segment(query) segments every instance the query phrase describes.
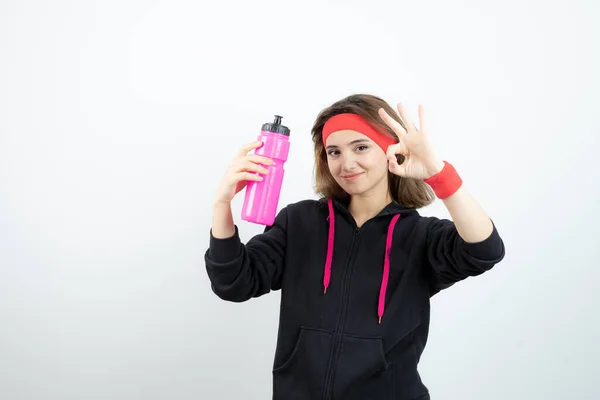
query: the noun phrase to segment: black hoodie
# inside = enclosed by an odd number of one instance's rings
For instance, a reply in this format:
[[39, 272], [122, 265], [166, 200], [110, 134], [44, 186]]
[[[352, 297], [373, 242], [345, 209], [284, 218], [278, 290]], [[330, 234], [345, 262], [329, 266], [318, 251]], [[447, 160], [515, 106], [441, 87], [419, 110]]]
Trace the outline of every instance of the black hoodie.
[[204, 256], [213, 292], [226, 301], [241, 302], [281, 289], [279, 329], [273, 367], [273, 400], [370, 399], [425, 400], [430, 398], [427, 387], [421, 381], [417, 367], [428, 337], [430, 313], [430, 297], [456, 282], [489, 270], [504, 257], [505, 249], [496, 227], [488, 238], [478, 243], [467, 243], [459, 235], [451, 220], [420, 216], [415, 209], [406, 209], [394, 201], [359, 229], [344, 203], [333, 200], [305, 200], [287, 206], [280, 211], [273, 225], [244, 244], [240, 241], [237, 225], [233, 238], [218, 239], [210, 234], [209, 248]]

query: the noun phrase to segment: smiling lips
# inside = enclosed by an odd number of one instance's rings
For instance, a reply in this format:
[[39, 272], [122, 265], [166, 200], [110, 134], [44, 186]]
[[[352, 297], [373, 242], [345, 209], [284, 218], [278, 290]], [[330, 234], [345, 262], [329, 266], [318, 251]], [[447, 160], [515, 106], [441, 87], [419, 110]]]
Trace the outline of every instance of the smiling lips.
[[354, 174], [341, 176], [344, 180], [349, 182], [352, 181], [356, 180], [359, 176], [363, 174], [362, 172], [360, 173]]

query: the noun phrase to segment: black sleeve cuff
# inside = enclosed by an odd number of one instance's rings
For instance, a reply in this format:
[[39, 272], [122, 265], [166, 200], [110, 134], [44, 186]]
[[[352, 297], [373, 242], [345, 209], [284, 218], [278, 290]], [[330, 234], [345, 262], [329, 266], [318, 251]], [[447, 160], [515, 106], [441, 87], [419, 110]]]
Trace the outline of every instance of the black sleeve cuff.
[[235, 233], [230, 238], [217, 238], [212, 235], [212, 227], [210, 231], [210, 236], [208, 256], [209, 259], [216, 263], [227, 263], [236, 259], [240, 254], [240, 247], [241, 243], [237, 224], [235, 227]]
[[492, 220], [493, 230], [489, 237], [479, 242], [471, 243], [463, 241], [463, 247], [466, 253], [479, 260], [494, 261], [499, 261], [504, 257], [505, 251], [504, 244], [495, 225]]

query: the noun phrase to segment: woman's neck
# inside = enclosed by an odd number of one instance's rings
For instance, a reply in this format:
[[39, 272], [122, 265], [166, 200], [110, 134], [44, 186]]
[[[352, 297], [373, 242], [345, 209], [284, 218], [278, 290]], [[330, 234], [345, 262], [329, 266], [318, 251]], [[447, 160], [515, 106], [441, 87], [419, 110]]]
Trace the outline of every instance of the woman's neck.
[[349, 205], [349, 210], [359, 227], [363, 225], [364, 223], [378, 214], [393, 200], [388, 190], [384, 193], [366, 193], [359, 195], [355, 195], [351, 197]]

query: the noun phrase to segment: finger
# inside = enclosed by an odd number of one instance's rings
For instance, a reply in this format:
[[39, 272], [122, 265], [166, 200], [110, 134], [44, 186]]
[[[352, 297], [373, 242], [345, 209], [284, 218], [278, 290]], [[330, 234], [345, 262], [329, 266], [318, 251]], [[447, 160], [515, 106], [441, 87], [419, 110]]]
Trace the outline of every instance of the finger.
[[389, 171], [396, 175], [401, 176], [405, 176], [406, 167], [405, 169], [405, 163], [402, 164], [398, 164], [397, 161], [393, 161], [395, 162], [390, 161], [388, 165], [388, 167]]
[[390, 160], [396, 160], [396, 153], [397, 155], [400, 151], [400, 143], [396, 143], [398, 144], [389, 145], [386, 152], [386, 157]]
[[407, 132], [406, 131], [399, 122], [394, 119], [382, 108], [380, 108], [378, 112], [379, 112], [379, 115], [386, 124], [400, 137], [404, 136]]
[[398, 103], [397, 107], [400, 115], [408, 131], [415, 130], [416, 130], [416, 128], [408, 116], [408, 114], [402, 103]]
[[388, 161], [390, 168], [393, 164], [394, 168], [400, 166], [400, 164], [399, 164], [396, 156], [393, 157], [389, 158], [388, 157]]
[[246, 181], [262, 181], [263, 177], [259, 175], [249, 172], [238, 172], [240, 173], [236, 174], [235, 178], [237, 182]]
[[266, 165], [273, 165], [274, 161], [271, 159], [267, 157], [258, 155], [251, 154], [246, 156], [246, 159], [255, 163]]
[[257, 141], [252, 142], [246, 144], [242, 146], [237, 155], [238, 157], [242, 157], [246, 155], [248, 152], [261, 146], [262, 142], [257, 140]]
[[245, 186], [246, 183], [251, 181], [258, 182], [263, 181], [263, 177], [257, 174], [252, 173], [248, 172], [241, 172], [236, 174], [230, 178], [230, 184], [237, 186], [235, 187], [241, 190]]
[[419, 130], [424, 133], [427, 134], [429, 131], [428, 122], [426, 119], [426, 115], [423, 104], [418, 106], [419, 122]]
[[232, 185], [236, 185], [240, 183], [240, 182], [249, 181], [262, 181], [263, 177], [261, 175], [251, 172], [245, 171], [242, 171], [234, 173], [228, 178], [229, 183]]
[[236, 173], [246, 171], [260, 173], [265, 175], [269, 173], [268, 169], [264, 168], [262, 165], [255, 163], [251, 161], [246, 160], [238, 164], [238, 165], [234, 170]]
[[388, 146], [386, 153], [386, 157], [391, 160], [396, 160], [396, 156], [397, 154], [406, 155], [407, 153], [406, 147], [402, 140], [401, 142]]

